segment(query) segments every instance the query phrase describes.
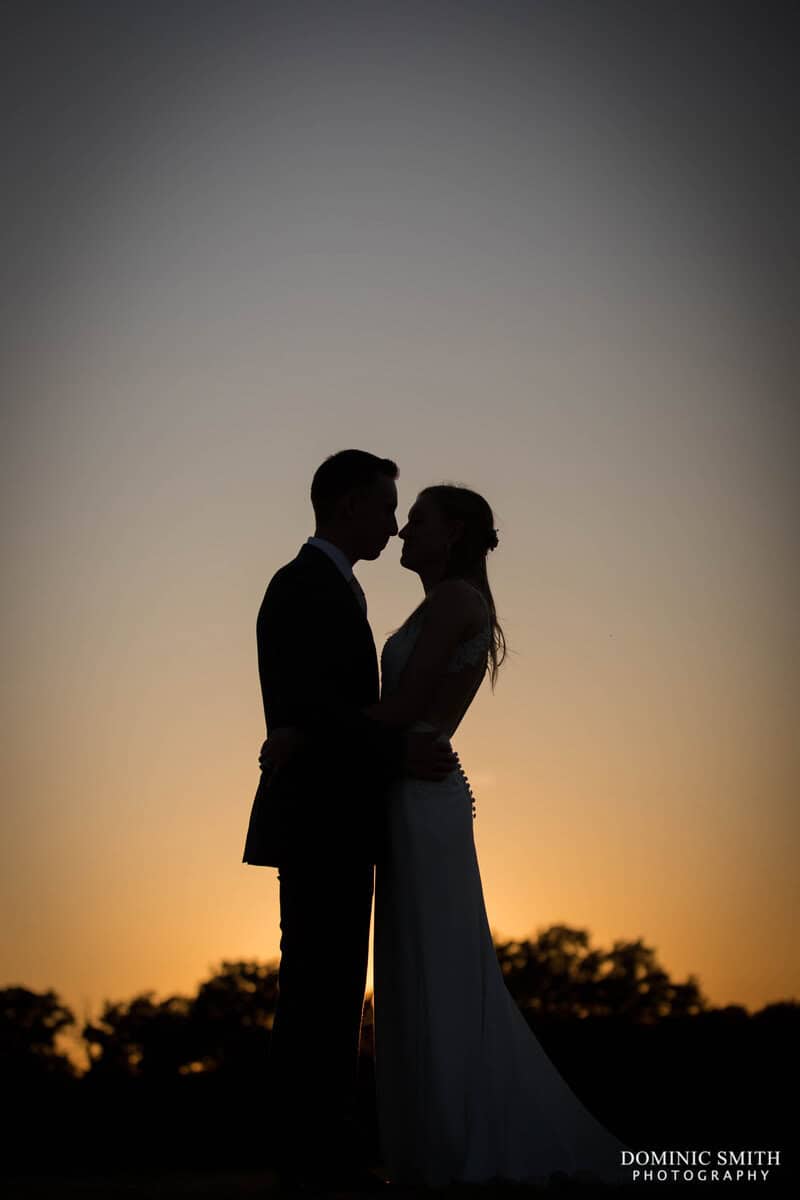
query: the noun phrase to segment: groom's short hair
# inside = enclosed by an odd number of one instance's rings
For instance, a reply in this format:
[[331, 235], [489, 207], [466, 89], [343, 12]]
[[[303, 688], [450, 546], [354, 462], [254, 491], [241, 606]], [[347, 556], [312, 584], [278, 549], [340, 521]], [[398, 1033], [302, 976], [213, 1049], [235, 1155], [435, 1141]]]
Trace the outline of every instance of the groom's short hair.
[[328, 519], [334, 513], [337, 502], [349, 491], [371, 485], [379, 474], [383, 474], [393, 480], [399, 475], [397, 464], [386, 458], [381, 458], [363, 450], [347, 449], [336, 453], [327, 458], [316, 470], [311, 485], [311, 502], [317, 521]]

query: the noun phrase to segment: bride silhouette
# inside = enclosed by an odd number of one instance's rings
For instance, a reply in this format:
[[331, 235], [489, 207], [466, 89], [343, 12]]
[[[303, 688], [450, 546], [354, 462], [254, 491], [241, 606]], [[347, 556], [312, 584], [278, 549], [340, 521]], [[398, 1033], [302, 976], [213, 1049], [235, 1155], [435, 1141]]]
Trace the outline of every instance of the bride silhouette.
[[[472, 793], [460, 769], [441, 782], [400, 779], [389, 790], [385, 851], [377, 863], [374, 943], [376, 1080], [380, 1134], [386, 1168], [395, 1182], [438, 1186], [454, 1182], [521, 1181], [544, 1184], [555, 1171], [579, 1178], [623, 1182], [621, 1151], [628, 1148], [597, 1121], [568, 1086], [529, 1027], [504, 984], [487, 918], [474, 840]], [[382, 701], [366, 711], [373, 718], [453, 737], [489, 668], [493, 684], [506, 650], [486, 572], [487, 553], [499, 544], [491, 510], [485, 499], [465, 488], [441, 485], [423, 490], [398, 535], [403, 542], [401, 564], [420, 575], [426, 599], [382, 648]]]

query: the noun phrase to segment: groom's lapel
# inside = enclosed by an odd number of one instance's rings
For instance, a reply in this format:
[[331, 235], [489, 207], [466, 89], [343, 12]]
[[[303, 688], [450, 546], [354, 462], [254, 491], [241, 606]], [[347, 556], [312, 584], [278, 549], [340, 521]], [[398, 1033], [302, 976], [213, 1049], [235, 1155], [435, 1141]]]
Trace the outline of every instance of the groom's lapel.
[[306, 543], [302, 546], [298, 556], [317, 574], [321, 585], [325, 587], [346, 606], [346, 610], [359, 619], [358, 623], [369, 630], [371, 641], [372, 636], [366, 615], [352, 587], [335, 564], [325, 552]]

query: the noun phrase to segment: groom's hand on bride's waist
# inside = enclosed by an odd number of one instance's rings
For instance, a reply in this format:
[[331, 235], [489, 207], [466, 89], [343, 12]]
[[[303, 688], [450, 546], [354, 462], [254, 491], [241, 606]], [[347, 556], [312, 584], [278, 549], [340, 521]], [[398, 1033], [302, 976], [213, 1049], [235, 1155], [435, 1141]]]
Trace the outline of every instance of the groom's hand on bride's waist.
[[453, 751], [449, 741], [437, 740], [440, 735], [434, 732], [411, 732], [406, 735], [406, 753], [404, 767], [406, 775], [430, 781], [441, 781], [459, 767], [458, 757]]
[[306, 746], [307, 738], [301, 730], [293, 727], [280, 727], [270, 731], [267, 741], [262, 744], [259, 754], [259, 765], [262, 773], [270, 774], [274, 777], [294, 756]]
[[[441, 781], [460, 767], [458, 755], [454, 753], [449, 741], [441, 740], [436, 730], [406, 733], [406, 747], [403, 769], [406, 775], [429, 781]], [[259, 755], [260, 770], [273, 781], [279, 772], [299, 753], [308, 749], [309, 739], [301, 730], [293, 727], [282, 727], [271, 731], [267, 740], [262, 744]]]

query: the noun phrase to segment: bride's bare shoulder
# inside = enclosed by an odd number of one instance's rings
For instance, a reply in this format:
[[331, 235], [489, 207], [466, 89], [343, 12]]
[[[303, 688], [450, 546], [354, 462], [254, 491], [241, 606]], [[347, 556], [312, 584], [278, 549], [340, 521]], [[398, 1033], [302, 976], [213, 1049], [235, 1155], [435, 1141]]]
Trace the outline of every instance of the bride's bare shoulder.
[[479, 624], [485, 621], [486, 603], [480, 591], [472, 584], [461, 578], [441, 580], [429, 593], [427, 599], [428, 605], [442, 611], [447, 611], [450, 616], [464, 625]]

